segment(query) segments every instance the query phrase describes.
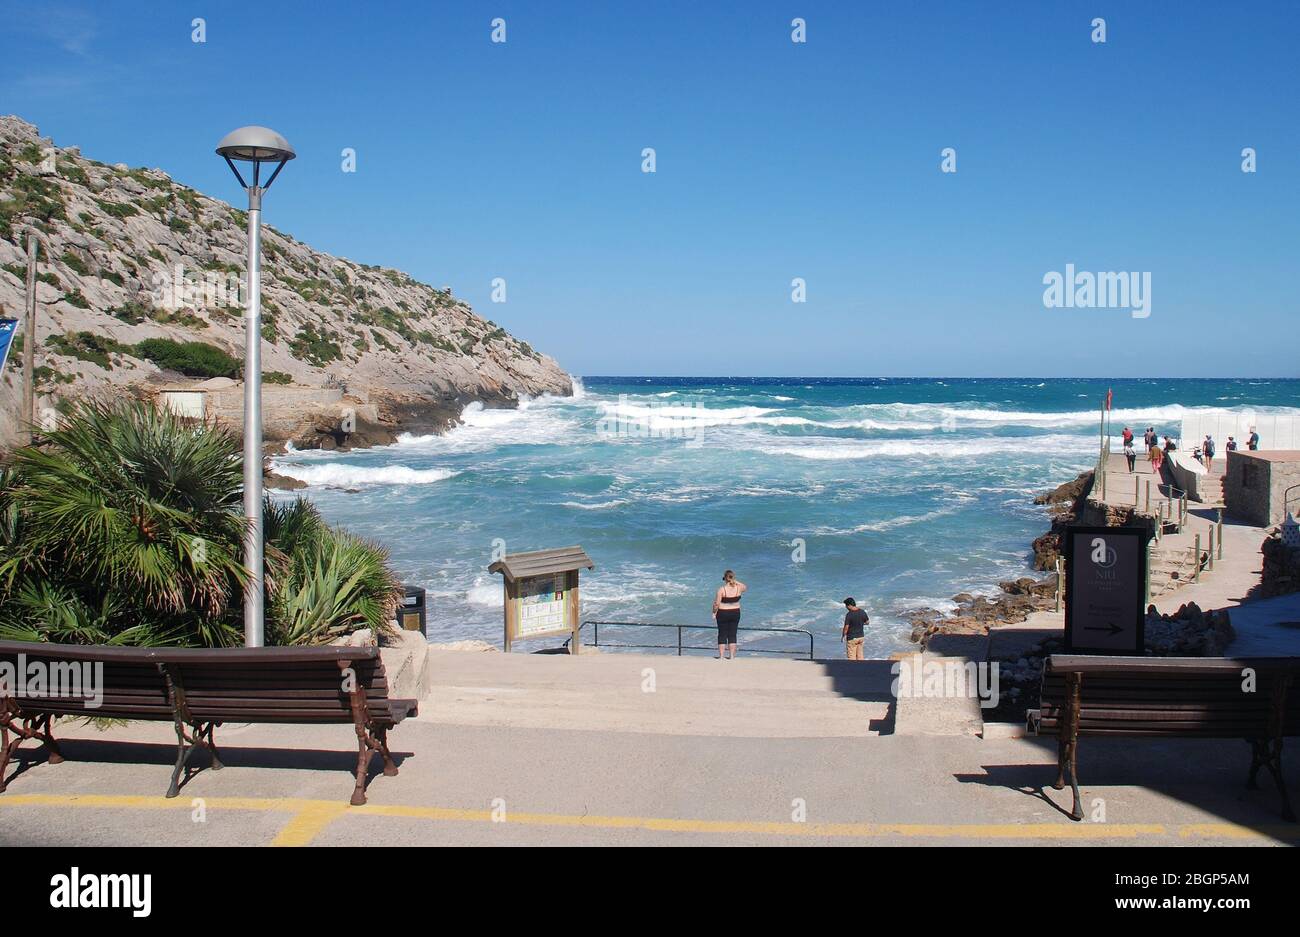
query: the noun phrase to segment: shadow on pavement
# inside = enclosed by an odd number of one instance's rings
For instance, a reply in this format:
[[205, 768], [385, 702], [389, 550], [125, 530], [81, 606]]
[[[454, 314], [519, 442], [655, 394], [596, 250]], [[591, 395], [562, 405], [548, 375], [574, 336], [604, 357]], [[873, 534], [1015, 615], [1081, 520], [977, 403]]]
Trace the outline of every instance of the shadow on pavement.
[[[1106, 822], [1136, 824], [1161, 822], [1153, 817], [1125, 812], [1116, 796], [1107, 794], [1107, 788], [1139, 787], [1214, 815], [1219, 820], [1292, 842], [1300, 842], [1300, 824], [1288, 823], [1281, 818], [1282, 802], [1267, 772], [1261, 772], [1258, 789], [1246, 789], [1245, 782], [1251, 759], [1247, 742], [1231, 740], [1174, 740], [1081, 738], [1077, 755], [1085, 824], [1098, 799], [1107, 806]], [[982, 773], [952, 775], [959, 782], [1007, 789], [1044, 802], [1067, 817], [1072, 803], [1069, 785], [1059, 792], [1051, 788], [1057, 777], [1057, 749], [1055, 739], [1040, 741], [1043, 762], [1031, 764], [994, 764], [981, 766]], [[1294, 751], [1283, 754], [1283, 769], [1288, 788], [1294, 791], [1300, 760]]]
[[893, 734], [896, 716], [896, 700], [892, 691], [894, 676], [891, 670], [893, 661], [876, 659], [859, 661], [843, 659], [820, 659], [815, 662], [830, 679], [833, 691], [838, 695], [866, 702], [885, 702], [889, 704], [887, 715], [883, 718], [870, 720], [870, 730], [884, 734]]
[[[219, 756], [225, 768], [255, 768], [313, 770], [355, 777], [357, 749], [322, 750], [318, 749], [239, 747], [222, 745], [218, 728], [216, 739]], [[78, 763], [159, 765], [158, 794], [165, 793], [176, 758], [175, 745], [134, 742], [104, 741], [76, 737], [57, 739], [66, 762], [54, 770], [76, 769]], [[19, 749], [14, 756], [17, 767], [6, 781], [10, 792], [21, 792], [12, 785], [27, 770], [48, 760], [48, 753], [44, 746]], [[207, 752], [197, 752], [180, 786], [182, 791], [193, 777], [210, 769]], [[367, 784], [382, 772], [382, 760], [376, 755], [371, 758], [367, 775]], [[407, 758], [414, 757], [413, 753], [391, 750], [391, 757], [399, 769]]]

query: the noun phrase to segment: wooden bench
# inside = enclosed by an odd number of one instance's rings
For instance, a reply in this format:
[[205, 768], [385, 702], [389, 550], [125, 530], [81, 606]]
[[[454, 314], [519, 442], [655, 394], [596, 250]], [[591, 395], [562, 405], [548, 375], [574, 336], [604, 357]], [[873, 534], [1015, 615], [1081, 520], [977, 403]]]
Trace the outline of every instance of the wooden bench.
[[[1039, 709], [1026, 712], [1030, 734], [1058, 736], [1058, 775], [1053, 789], [1062, 790], [1068, 768], [1073, 794], [1072, 820], [1083, 819], [1077, 775], [1077, 740], [1080, 736], [1239, 738], [1251, 743], [1253, 756], [1245, 786], [1255, 789], [1258, 770], [1265, 766], [1273, 777], [1283, 801], [1283, 818], [1296, 821], [1282, 774], [1282, 738], [1300, 735], [1300, 692], [1289, 692], [1300, 674], [1300, 658], [1176, 658], [1052, 655], [1045, 665]], [[1254, 675], [1253, 693], [1245, 690], [1250, 672]]]
[[397, 775], [386, 741], [387, 731], [418, 710], [416, 700], [390, 699], [383, 664], [377, 647], [283, 647], [223, 649], [178, 649], [64, 645], [0, 641], [0, 677], [8, 664], [16, 673], [21, 665], [52, 674], [60, 667], [70, 677], [70, 666], [94, 668], [90, 675], [103, 699], [97, 708], [91, 699], [66, 694], [71, 685], [64, 679], [64, 695], [51, 695], [51, 689], [11, 685], [0, 700], [0, 793], [5, 789], [5, 772], [14, 752], [28, 738], [45, 743], [51, 765], [64, 761], [51, 729], [57, 717], [93, 717], [174, 722], [178, 751], [167, 797], [176, 797], [195, 749], [207, 749], [213, 770], [222, 769], [212, 733], [221, 723], [353, 724], [359, 748], [352, 805], [365, 804], [365, 780], [372, 755], [381, 754], [385, 776]]

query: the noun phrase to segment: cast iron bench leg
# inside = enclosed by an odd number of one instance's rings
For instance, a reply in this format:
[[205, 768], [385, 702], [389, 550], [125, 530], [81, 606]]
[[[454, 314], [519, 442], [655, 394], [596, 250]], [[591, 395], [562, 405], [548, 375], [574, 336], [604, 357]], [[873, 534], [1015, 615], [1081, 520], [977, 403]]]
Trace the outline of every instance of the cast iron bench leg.
[[6, 790], [6, 783], [5, 779], [11, 755], [10, 734], [7, 726], [0, 726], [0, 794]]
[[1275, 781], [1283, 803], [1282, 818], [1292, 823], [1297, 821], [1282, 774], [1281, 756], [1282, 752], [1282, 740], [1279, 738], [1272, 741], [1266, 764]]
[[44, 741], [48, 751], [47, 762], [51, 764], [60, 764], [65, 760], [60, 748], [52, 733], [52, 721], [53, 717], [47, 714], [42, 718], [43, 732], [34, 733]]
[[1081, 705], [1081, 675], [1076, 673], [1066, 674], [1066, 685], [1067, 695], [1065, 724], [1061, 728], [1065, 742], [1061, 755], [1062, 769], [1068, 765], [1073, 797], [1073, 805], [1070, 818], [1075, 821], [1082, 821], [1083, 817], [1077, 774], [1077, 750]]
[[1070, 818], [1075, 821], [1082, 821], [1083, 815], [1081, 804], [1081, 795], [1077, 775], [1077, 737], [1069, 743], [1069, 771], [1073, 797], [1073, 805]]
[[378, 744], [384, 763], [383, 774], [390, 777], [398, 774], [398, 768], [392, 760], [386, 741], [387, 728], [380, 727], [375, 729], [373, 735]]
[[178, 741], [177, 746], [177, 757], [168, 791], [165, 796], [170, 799], [178, 796], [181, 776], [194, 752], [197, 746], [193, 744], [187, 745], [188, 740], [182, 722], [176, 721], [175, 726]]
[[1258, 790], [1257, 775], [1260, 767], [1265, 763], [1265, 742], [1260, 739], [1247, 739], [1252, 748], [1252, 760], [1245, 786], [1249, 790]]
[[[52, 764], [60, 764], [65, 760], [51, 730], [52, 717], [48, 714], [31, 717], [22, 717], [20, 712], [0, 710], [0, 718], [5, 719], [0, 725], [0, 793], [4, 792], [7, 787], [5, 776], [13, 755], [25, 740], [33, 738], [43, 742], [47, 751], [47, 763]], [[22, 726], [15, 723], [13, 718], [21, 718]]]
[[210, 766], [213, 771], [221, 770], [224, 766], [220, 760], [213, 739], [215, 723], [195, 723], [192, 727], [194, 739], [208, 751], [210, 758]]
[[365, 805], [367, 801], [365, 793], [365, 784], [368, 772], [368, 767], [372, 752], [364, 725], [358, 722], [355, 726], [359, 749], [356, 771], [356, 784], [349, 804], [356, 806]]

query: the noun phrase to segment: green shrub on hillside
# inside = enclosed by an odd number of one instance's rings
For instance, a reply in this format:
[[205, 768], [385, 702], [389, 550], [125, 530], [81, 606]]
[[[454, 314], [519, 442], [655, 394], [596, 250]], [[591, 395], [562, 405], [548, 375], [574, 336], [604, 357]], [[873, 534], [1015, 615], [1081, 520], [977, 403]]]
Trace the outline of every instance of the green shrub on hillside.
[[151, 314], [151, 307], [132, 301], [128, 301], [122, 306], [109, 311], [111, 315], [128, 324], [135, 325], [144, 322]]
[[323, 326], [319, 333], [311, 322], [301, 327], [289, 346], [294, 355], [318, 367], [322, 367], [330, 362], [342, 359], [343, 353], [336, 341], [336, 336]]
[[63, 300], [71, 305], [84, 309], [90, 308], [89, 302], [79, 289], [73, 289], [63, 295]]
[[60, 335], [52, 335], [45, 339], [45, 344], [53, 349], [56, 353], [93, 363], [107, 370], [112, 370], [113, 365], [109, 355], [115, 354], [132, 353], [131, 347], [118, 342], [110, 337], [86, 331], [79, 331]]
[[96, 204], [107, 214], [115, 218], [122, 219], [139, 214], [139, 210], [133, 205], [129, 203], [118, 203], [99, 199], [95, 199]]
[[144, 340], [136, 346], [136, 354], [151, 361], [162, 368], [174, 370], [191, 377], [237, 377], [241, 369], [240, 363], [218, 347], [202, 342], [177, 342], [171, 339], [154, 338]]
[[69, 249], [60, 258], [61, 262], [78, 274], [82, 276], [88, 276], [90, 273], [90, 269], [84, 260], [78, 255]]
[[56, 219], [67, 220], [64, 197], [59, 184], [42, 177], [23, 173], [15, 173], [5, 184], [12, 198], [6, 201], [0, 201], [0, 237], [13, 241], [24, 222], [30, 219], [37, 223], [37, 227]]
[[58, 172], [61, 177], [79, 185], [85, 186], [89, 185], [89, 178], [86, 172], [75, 162], [69, 159], [58, 159], [57, 164]]

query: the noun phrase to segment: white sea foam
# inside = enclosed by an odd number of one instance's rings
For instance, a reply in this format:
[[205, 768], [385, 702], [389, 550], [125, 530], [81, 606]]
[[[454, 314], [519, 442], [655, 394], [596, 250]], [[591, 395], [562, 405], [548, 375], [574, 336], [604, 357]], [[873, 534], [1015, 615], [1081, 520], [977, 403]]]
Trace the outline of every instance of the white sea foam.
[[296, 464], [277, 461], [272, 465], [278, 474], [297, 479], [313, 486], [343, 487], [347, 488], [377, 485], [421, 485], [439, 482], [458, 474], [451, 470], [438, 468], [428, 469], [415, 469], [402, 465], [370, 467], [337, 462], [318, 464]]
[[975, 499], [958, 499], [957, 503], [919, 515], [904, 515], [875, 522], [867, 523], [848, 528], [821, 527], [812, 529], [811, 533], [817, 536], [843, 536], [864, 533], [879, 533], [936, 520], [955, 513], [965, 504]]
[[572, 501], [568, 501], [560, 502], [560, 506], [590, 511], [595, 510], [603, 510], [613, 508], [628, 503], [626, 499], [612, 499], [612, 500], [601, 502], [587, 503]]
[[581, 440], [584, 434], [578, 418], [594, 408], [585, 396], [578, 399], [545, 395], [538, 398], [521, 400], [517, 409], [486, 408], [477, 401], [467, 405], [461, 415], [462, 424], [441, 435], [400, 435], [395, 446], [425, 453], [451, 454], [486, 452], [506, 445], [562, 445]]
[[[889, 403], [843, 407], [842, 418], [822, 424], [833, 427], [887, 430], [925, 430], [988, 429], [1003, 426], [1022, 426], [1043, 429], [1095, 426], [1100, 418], [1100, 410], [1052, 412], [991, 409], [986, 406], [967, 406], [933, 403]], [[1225, 415], [1242, 412], [1232, 408], [1205, 407], [1187, 408], [1179, 405], [1157, 407], [1117, 409], [1110, 413], [1111, 422], [1117, 425], [1125, 424], [1167, 426], [1190, 416]], [[1262, 413], [1275, 408], [1255, 408], [1254, 412]], [[1290, 408], [1276, 408], [1284, 412], [1295, 412]]]
[[489, 607], [502, 607], [504, 603], [503, 587], [499, 581], [491, 581], [485, 582], [481, 577], [477, 577], [474, 583], [465, 593], [465, 600], [468, 604]]
[[769, 439], [763, 446], [763, 451], [813, 460], [836, 460], [887, 457], [921, 457], [951, 459], [1007, 453], [1033, 453], [1057, 455], [1095, 451], [1097, 443], [1089, 437], [1064, 435], [1060, 436], [976, 438], [948, 438], [941, 436], [894, 440], [845, 440], [820, 437], [802, 444], [773, 446]]

